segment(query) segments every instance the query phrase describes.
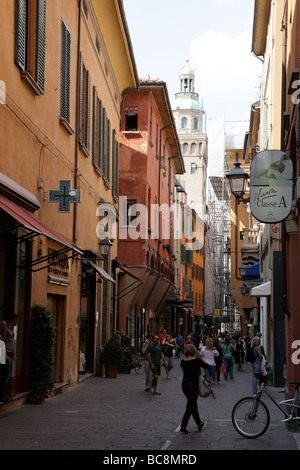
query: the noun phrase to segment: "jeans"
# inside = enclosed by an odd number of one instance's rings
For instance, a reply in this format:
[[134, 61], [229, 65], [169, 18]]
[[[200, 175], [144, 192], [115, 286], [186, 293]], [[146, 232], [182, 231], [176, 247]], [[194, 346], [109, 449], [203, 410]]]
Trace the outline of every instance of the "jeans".
[[186, 428], [189, 420], [192, 415], [198, 427], [201, 423], [200, 417], [198, 409], [197, 402], [199, 390], [199, 386], [197, 382], [187, 381], [182, 383], [182, 388], [183, 392], [187, 399], [186, 409], [181, 423], [181, 427]]
[[232, 356], [225, 356], [223, 357], [226, 370], [226, 372], [224, 375], [224, 379], [227, 379], [229, 374], [229, 378], [233, 378], [233, 360]]
[[255, 395], [257, 392], [257, 377], [256, 379], [255, 374], [260, 372], [261, 366], [261, 364], [259, 363], [254, 363], [252, 364], [253, 368], [252, 383], [252, 390]]
[[209, 366], [209, 369], [205, 369], [204, 372], [205, 372], [205, 376], [206, 380], [210, 383], [213, 383], [215, 380], [216, 370], [216, 366]]

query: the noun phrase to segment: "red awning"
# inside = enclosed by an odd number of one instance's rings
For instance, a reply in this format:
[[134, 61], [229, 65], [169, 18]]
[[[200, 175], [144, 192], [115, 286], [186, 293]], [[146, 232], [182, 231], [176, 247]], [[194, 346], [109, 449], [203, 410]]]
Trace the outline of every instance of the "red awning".
[[0, 209], [4, 210], [7, 214], [14, 218], [22, 227], [37, 234], [45, 236], [79, 253], [81, 253], [74, 245], [69, 242], [56, 232], [47, 226], [37, 219], [31, 214], [15, 204], [7, 200], [0, 196]]

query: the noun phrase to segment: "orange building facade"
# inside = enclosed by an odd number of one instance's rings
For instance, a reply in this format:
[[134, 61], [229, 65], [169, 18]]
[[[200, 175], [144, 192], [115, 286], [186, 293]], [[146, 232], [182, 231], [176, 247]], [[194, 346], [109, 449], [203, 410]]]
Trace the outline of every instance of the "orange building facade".
[[[108, 203], [117, 212], [118, 181], [117, 174], [120, 125], [123, 93], [137, 86], [138, 81], [122, 1], [89, 0], [85, 1], [3, 0], [0, 9], [6, 19], [0, 30], [1, 43], [6, 45], [0, 53], [1, 85], [0, 125], [1, 131], [0, 184], [0, 319], [7, 320], [11, 313], [19, 313], [19, 323], [15, 335], [17, 355], [9, 385], [9, 394], [13, 397], [27, 390], [29, 336], [31, 307], [36, 304], [45, 305], [50, 310], [57, 332], [55, 364], [53, 368], [53, 378], [56, 383], [71, 385], [77, 382], [81, 374], [97, 373], [99, 352], [113, 329], [112, 317], [115, 306], [111, 300], [115, 282], [111, 274], [110, 258], [101, 255], [97, 227], [101, 217], [101, 204]], [[112, 239], [111, 259], [117, 257], [117, 243]]]
[[118, 304], [119, 328], [124, 329], [129, 336], [136, 338], [136, 345], [138, 348], [145, 332], [158, 333], [163, 327], [170, 331], [172, 321], [161, 313], [174, 284], [174, 212], [172, 208], [174, 201], [175, 175], [183, 173], [184, 167], [169, 100], [166, 84], [162, 81], [140, 80], [139, 91], [130, 93], [125, 97], [120, 137], [119, 184], [120, 206], [120, 225], [118, 247], [118, 274], [120, 294]]

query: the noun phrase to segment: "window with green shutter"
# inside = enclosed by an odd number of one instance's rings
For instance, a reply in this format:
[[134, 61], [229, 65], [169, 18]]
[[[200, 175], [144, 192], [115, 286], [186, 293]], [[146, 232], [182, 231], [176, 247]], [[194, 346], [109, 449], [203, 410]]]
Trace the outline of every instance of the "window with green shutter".
[[89, 72], [84, 65], [82, 53], [80, 53], [80, 72], [79, 95], [79, 111], [78, 134], [78, 138], [81, 149], [87, 157], [90, 153], [90, 112], [91, 90], [91, 81]]
[[61, 119], [65, 120], [70, 125], [70, 72], [71, 50], [71, 34], [64, 21], [62, 19], [61, 24], [61, 106], [60, 115]]
[[14, 57], [16, 65], [20, 68], [22, 78], [29, 86], [32, 91], [37, 95], [44, 94], [45, 88], [45, 66], [46, 32], [46, 0], [15, 0], [15, 48]]

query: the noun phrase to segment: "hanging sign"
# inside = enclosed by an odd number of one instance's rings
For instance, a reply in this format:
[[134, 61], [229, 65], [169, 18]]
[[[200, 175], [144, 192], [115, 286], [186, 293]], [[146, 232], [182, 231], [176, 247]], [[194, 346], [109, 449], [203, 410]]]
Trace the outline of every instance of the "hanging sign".
[[250, 207], [252, 214], [258, 221], [271, 224], [280, 222], [288, 217], [292, 208], [292, 197], [293, 167], [292, 162], [289, 156], [283, 152], [278, 150], [266, 150], [257, 154], [253, 160], [251, 165], [250, 178]]

